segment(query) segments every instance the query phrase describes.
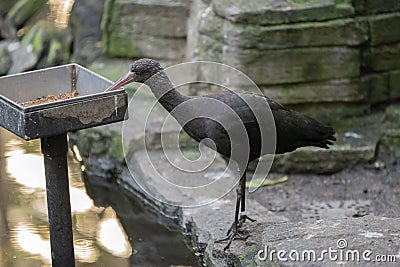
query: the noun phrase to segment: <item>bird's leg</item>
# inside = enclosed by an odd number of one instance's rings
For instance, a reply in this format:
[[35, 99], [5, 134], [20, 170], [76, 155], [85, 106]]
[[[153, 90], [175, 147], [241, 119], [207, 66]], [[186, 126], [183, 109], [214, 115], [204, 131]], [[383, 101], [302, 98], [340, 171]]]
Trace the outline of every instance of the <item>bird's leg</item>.
[[239, 184], [241, 191], [241, 212], [245, 212], [245, 201], [246, 185], [246, 174], [244, 174], [240, 180], [240, 184]]
[[[240, 211], [244, 213], [245, 211], [245, 203], [246, 197], [245, 199], [246, 187], [246, 175], [244, 174], [241, 179], [240, 181], [241, 195], [241, 209]], [[252, 222], [256, 221], [245, 214], [242, 214], [238, 222], [239, 223], [238, 226], [241, 227], [241, 226], [246, 220], [247, 219], [251, 221]], [[246, 170], [247, 172], [247, 167]]]
[[[238, 230], [243, 224], [247, 219], [253, 222], [256, 220], [252, 219], [245, 214], [241, 214], [239, 218], [239, 212], [245, 212], [245, 207], [246, 179], [246, 172], [244, 172], [239, 182], [239, 184], [236, 190], [237, 194], [236, 206], [235, 213], [235, 218], [234, 222], [228, 231], [227, 235], [229, 236], [230, 233], [236, 228], [235, 232], [238, 232]], [[240, 207], [240, 211], [239, 210]]]
[[[241, 182], [239, 184], [236, 190], [237, 195], [236, 198], [236, 204], [234, 221], [232, 225], [228, 230], [227, 234], [228, 238], [229, 236], [232, 232], [238, 232], [238, 228], [240, 227], [239, 222], [239, 212], [242, 201], [242, 194], [243, 194]], [[245, 175], [244, 173], [241, 179], [240, 181], [241, 181]]]
[[246, 233], [240, 229], [244, 222], [248, 219], [251, 221], [256, 221], [245, 215], [241, 215], [239, 219], [239, 211], [245, 212], [245, 190], [246, 176], [246, 172], [244, 172], [239, 182], [238, 186], [236, 190], [237, 194], [236, 202], [235, 215], [234, 221], [232, 225], [229, 229], [227, 233], [227, 237], [223, 239], [217, 240], [216, 242], [228, 241], [227, 245], [224, 247], [224, 251], [228, 249], [234, 239], [246, 240], [250, 236]]

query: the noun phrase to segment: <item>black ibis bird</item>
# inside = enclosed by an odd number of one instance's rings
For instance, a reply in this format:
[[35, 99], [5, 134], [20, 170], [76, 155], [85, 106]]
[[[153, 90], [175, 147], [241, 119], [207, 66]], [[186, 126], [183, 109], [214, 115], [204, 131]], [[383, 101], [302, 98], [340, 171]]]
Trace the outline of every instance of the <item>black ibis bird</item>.
[[[246, 172], [248, 163], [265, 154], [280, 154], [293, 151], [299, 147], [312, 146], [328, 149], [336, 139], [334, 129], [321, 123], [314, 119], [285, 107], [265, 96], [246, 92], [235, 92], [227, 90], [199, 97], [183, 95], [176, 90], [165, 72], [157, 61], [150, 59], [140, 59], [133, 63], [129, 72], [105, 91], [115, 90], [131, 82], [143, 83], [148, 85], [160, 104], [170, 113], [179, 106], [189, 102], [194, 99], [201, 99], [205, 101], [195, 101], [185, 107], [182, 112], [172, 114], [192, 138], [199, 142], [204, 139], [211, 140], [214, 146], [209, 145], [223, 156], [242, 163], [239, 165], [241, 176], [236, 191], [237, 195], [234, 221], [225, 239], [228, 243], [225, 248], [226, 250], [234, 239], [245, 239], [246, 237], [240, 229], [246, 219], [252, 220], [244, 214], [245, 208], [245, 194]], [[234, 156], [231, 149], [243, 140], [233, 139], [230, 135], [241, 129], [245, 129], [248, 140], [245, 162], [242, 155]], [[254, 112], [255, 109], [261, 110], [261, 115], [265, 108], [265, 114], [272, 113], [273, 119], [266, 125], [261, 126]], [[277, 138], [273, 148], [261, 149], [262, 142], [269, 142], [272, 135]], [[208, 104], [212, 100], [220, 101], [221, 110], [211, 108]], [[226, 110], [222, 106], [229, 107], [237, 116], [228, 115]], [[216, 113], [210, 117], [204, 116], [204, 110], [209, 110], [210, 113]], [[263, 132], [271, 134], [262, 134], [260, 127], [271, 128]], [[214, 115], [220, 119], [220, 121], [213, 119]], [[226, 122], [227, 126], [220, 122]], [[187, 120], [188, 116], [193, 119]]]

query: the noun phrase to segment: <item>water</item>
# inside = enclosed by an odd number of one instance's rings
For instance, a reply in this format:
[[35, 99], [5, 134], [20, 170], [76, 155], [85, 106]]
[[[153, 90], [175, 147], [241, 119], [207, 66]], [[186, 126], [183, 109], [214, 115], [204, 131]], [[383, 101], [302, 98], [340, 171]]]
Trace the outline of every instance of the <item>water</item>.
[[[190, 266], [198, 266], [197, 260], [191, 250], [185, 245], [182, 235], [177, 232], [171, 232], [159, 222], [159, 218], [146, 209], [145, 206], [114, 184], [102, 181], [94, 182], [88, 177], [83, 176], [81, 171], [83, 167], [69, 150], [68, 157], [72, 215], [76, 266]], [[51, 266], [51, 262], [43, 162], [40, 150], [40, 140], [26, 142], [1, 128], [0, 136], [0, 266]]]

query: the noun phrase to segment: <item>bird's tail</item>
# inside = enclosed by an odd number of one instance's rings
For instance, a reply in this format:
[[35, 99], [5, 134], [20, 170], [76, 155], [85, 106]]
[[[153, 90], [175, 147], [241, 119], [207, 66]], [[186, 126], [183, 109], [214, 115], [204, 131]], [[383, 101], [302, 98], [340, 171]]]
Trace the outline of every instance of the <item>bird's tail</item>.
[[300, 128], [304, 129], [303, 133], [303, 137], [300, 142], [299, 146], [312, 146], [329, 149], [329, 145], [333, 145], [333, 142], [336, 141], [336, 137], [334, 136], [336, 132], [333, 127], [327, 126], [312, 118], [305, 116], [304, 122], [304, 126]]
[[335, 131], [332, 127], [327, 126], [312, 118], [292, 110], [286, 109], [281, 111], [275, 113], [275, 121], [277, 129], [277, 146], [276, 153], [279, 154], [292, 151], [301, 147], [311, 146], [329, 149], [329, 145], [332, 145], [335, 140], [336, 142]]

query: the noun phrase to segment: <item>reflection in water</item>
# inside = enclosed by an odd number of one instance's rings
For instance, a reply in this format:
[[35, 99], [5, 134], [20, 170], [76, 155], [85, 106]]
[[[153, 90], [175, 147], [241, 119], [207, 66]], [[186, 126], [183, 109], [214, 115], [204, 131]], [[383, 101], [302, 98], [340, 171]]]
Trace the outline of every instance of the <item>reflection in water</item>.
[[70, 188], [71, 208], [72, 212], [84, 212], [92, 208], [93, 204], [93, 202], [90, 198], [86, 193], [84, 189], [74, 188], [76, 187], [70, 187]]
[[[40, 155], [30, 154], [18, 154], [7, 157], [6, 163], [7, 171], [11, 178], [15, 179], [17, 183], [25, 186], [27, 188], [23, 192], [28, 194], [34, 192], [34, 189], [40, 189], [45, 190], [46, 187], [44, 178], [44, 170], [43, 159]], [[6, 147], [12, 147], [9, 143]]]
[[87, 239], [79, 239], [74, 241], [74, 244], [75, 256], [78, 261], [84, 263], [94, 263], [98, 260], [99, 256], [99, 252], [95, 245], [94, 241]]
[[[47, 210], [45, 190], [45, 178], [43, 162], [43, 157], [40, 152], [40, 141], [25, 142], [18, 140], [16, 136], [1, 130], [2, 141], [0, 145], [4, 150], [1, 156], [1, 165], [5, 166], [5, 180], [10, 185], [8, 210], [6, 215], [9, 229], [9, 241], [14, 255], [8, 255], [7, 261], [12, 261], [14, 266], [24, 266], [23, 262], [28, 258], [34, 261], [40, 261], [40, 266], [51, 266], [51, 256], [49, 236], [47, 223]], [[68, 157], [69, 168], [71, 207], [73, 219], [74, 237], [76, 260], [79, 263], [113, 262], [119, 266], [128, 266], [127, 258], [131, 253], [131, 248], [126, 236], [112, 208], [95, 207], [93, 201], [87, 194], [81, 176], [80, 163], [74, 159], [70, 151]], [[2, 259], [3, 264], [6, 261]]]
[[[102, 219], [100, 223], [100, 227], [98, 235], [98, 239], [101, 245], [108, 251], [112, 254], [116, 256], [123, 257], [129, 257], [131, 253], [131, 248], [128, 242], [126, 234], [122, 230], [122, 228], [117, 218], [115, 218], [115, 212], [110, 208], [108, 208], [105, 213], [111, 215], [106, 215], [104, 219]], [[111, 216], [108, 218], [106, 217]]]
[[33, 255], [40, 255], [45, 262], [50, 263], [51, 260], [50, 241], [49, 239], [44, 239], [36, 232], [36, 228], [34, 225], [30, 226], [26, 225], [19, 225], [13, 231], [15, 234], [15, 238], [17, 243], [21, 249]]
[[[72, 215], [76, 266], [169, 266], [174, 265], [199, 266], [192, 252], [188, 250], [179, 234], [169, 231], [159, 223], [160, 219], [144, 209], [136, 200], [127, 197], [116, 184], [106, 183], [95, 177], [85, 177], [86, 185], [82, 179], [81, 165], [69, 151], [68, 158]], [[0, 128], [0, 266], [51, 266], [50, 248], [43, 162], [43, 158], [40, 152], [40, 140], [26, 142]], [[76, 153], [79, 148], [72, 148]]]

